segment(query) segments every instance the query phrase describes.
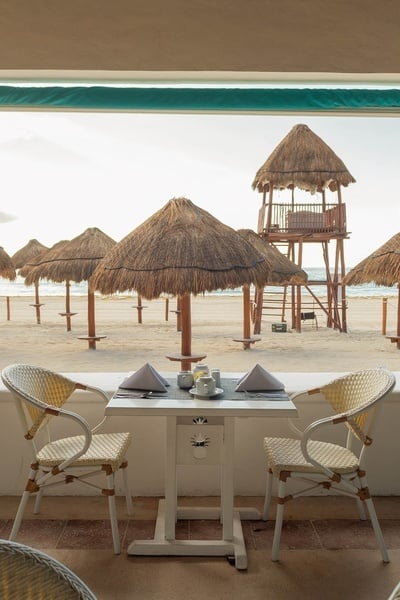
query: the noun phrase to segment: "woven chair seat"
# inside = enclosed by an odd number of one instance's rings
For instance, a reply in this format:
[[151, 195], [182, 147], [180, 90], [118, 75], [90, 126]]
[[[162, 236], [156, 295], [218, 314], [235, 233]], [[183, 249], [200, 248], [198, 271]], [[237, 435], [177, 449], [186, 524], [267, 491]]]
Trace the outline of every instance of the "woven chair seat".
[[40, 551], [25, 545], [5, 540], [0, 540], [0, 597], [4, 600], [44, 599], [49, 600], [96, 600], [95, 596], [81, 579], [64, 565], [55, 559]]
[[[113, 471], [118, 470], [126, 454], [129, 445], [131, 441], [131, 433], [105, 433], [93, 435], [90, 446], [87, 452], [71, 464], [72, 467], [110, 465]], [[52, 467], [57, 465], [77, 452], [84, 445], [84, 436], [74, 436], [53, 441], [45, 445], [37, 454], [37, 461], [41, 466]]]
[[[300, 441], [295, 439], [283, 438], [270, 438], [268, 437], [264, 439], [264, 449], [268, 459], [268, 463], [274, 474], [279, 477], [279, 471], [284, 471], [317, 473], [320, 471], [317, 467], [307, 462], [301, 450]], [[342, 474], [356, 472], [359, 464], [358, 458], [348, 449], [335, 444], [318, 441], [309, 441], [308, 448], [311, 456], [317, 461], [322, 463], [334, 472]]]

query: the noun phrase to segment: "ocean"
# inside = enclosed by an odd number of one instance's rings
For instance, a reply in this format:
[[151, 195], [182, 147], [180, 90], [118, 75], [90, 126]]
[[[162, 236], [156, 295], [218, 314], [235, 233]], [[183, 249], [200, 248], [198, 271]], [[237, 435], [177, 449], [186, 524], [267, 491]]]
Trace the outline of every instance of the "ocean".
[[[349, 297], [384, 297], [397, 296], [398, 292], [397, 285], [391, 287], [377, 286], [371, 283], [369, 284], [355, 285], [346, 287], [346, 295]], [[15, 281], [11, 282], [4, 279], [0, 279], [0, 296], [34, 296], [34, 286], [25, 286], [23, 278], [18, 277]], [[39, 284], [39, 292], [41, 297], [50, 296], [65, 296], [65, 283], [55, 283], [43, 280]], [[324, 268], [311, 268], [303, 267], [311, 281], [324, 281], [326, 278]], [[87, 294], [87, 282], [81, 282], [79, 285], [71, 281], [70, 290], [70, 296], [83, 296]], [[238, 288], [233, 290], [217, 290], [209, 293], [213, 295], [218, 295], [233, 296], [242, 294], [242, 289]], [[320, 286], [310, 286], [311, 290], [318, 296], [324, 295], [325, 289]], [[275, 286], [270, 288], [265, 289], [273, 291], [279, 291], [279, 287]], [[305, 289], [303, 294], [307, 295]]]

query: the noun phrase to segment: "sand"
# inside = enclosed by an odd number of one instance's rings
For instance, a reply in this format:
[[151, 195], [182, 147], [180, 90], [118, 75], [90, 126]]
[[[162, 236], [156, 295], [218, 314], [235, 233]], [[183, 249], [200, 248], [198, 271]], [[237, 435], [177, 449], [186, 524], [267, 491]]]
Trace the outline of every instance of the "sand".
[[[157, 370], [176, 372], [181, 364], [167, 360], [166, 355], [180, 353], [180, 334], [177, 330], [176, 299], [170, 299], [167, 321], [165, 299], [143, 302], [142, 323], [138, 323], [137, 298], [133, 296], [109, 297], [96, 297], [96, 334], [107, 336], [98, 342], [95, 350], [89, 349], [87, 341], [79, 340], [78, 335], [87, 335], [87, 298], [73, 296], [71, 300], [71, 310], [77, 313], [72, 319], [72, 330], [67, 332], [66, 318], [59, 315], [65, 308], [64, 297], [41, 297], [41, 323], [37, 325], [32, 297], [10, 297], [10, 320], [7, 320], [6, 298], [0, 297], [0, 368], [15, 362], [26, 362], [62, 372], [131, 372], [149, 361]], [[278, 372], [345, 372], [358, 369], [383, 366], [395, 371], [399, 369], [400, 350], [382, 334], [382, 298], [348, 298], [348, 334], [326, 327], [326, 318], [318, 312], [318, 331], [311, 321], [304, 323], [301, 334], [291, 330], [285, 333], [271, 332], [271, 326], [278, 318], [266, 315], [262, 322], [261, 339], [245, 351], [242, 344], [232, 340], [242, 336], [242, 298], [238, 296], [201, 296], [192, 300], [192, 352], [196, 354], [205, 353], [207, 357], [205, 361], [212, 368], [219, 368], [224, 371], [245, 371], [258, 363], [268, 370]], [[394, 335], [396, 328], [397, 298], [389, 298], [387, 332]]]

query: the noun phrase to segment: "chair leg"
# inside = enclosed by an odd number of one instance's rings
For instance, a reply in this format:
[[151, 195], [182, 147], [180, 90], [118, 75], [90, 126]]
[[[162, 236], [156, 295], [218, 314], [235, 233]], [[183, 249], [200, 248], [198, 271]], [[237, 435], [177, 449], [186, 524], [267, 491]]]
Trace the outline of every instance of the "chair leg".
[[267, 475], [266, 486], [264, 505], [263, 512], [263, 520], [267, 522], [268, 518], [270, 506], [272, 495], [273, 475], [271, 469], [268, 469]]
[[109, 511], [111, 528], [113, 541], [114, 551], [115, 554], [120, 554], [121, 551], [119, 534], [117, 517], [115, 497], [115, 479], [114, 472], [110, 471], [112, 472], [107, 472], [108, 498]]
[[123, 482], [127, 511], [128, 515], [132, 515], [133, 513], [132, 497], [130, 491], [128, 479], [127, 469], [128, 463], [124, 462], [121, 466]]
[[41, 502], [43, 496], [44, 488], [40, 488], [40, 489], [36, 496], [33, 512], [34, 514], [38, 514], [40, 512], [40, 508]]
[[29, 491], [24, 491], [20, 501], [18, 509], [13, 524], [9, 537], [11, 541], [15, 540], [18, 534], [24, 513], [27, 503], [31, 494]]
[[360, 519], [361, 521], [367, 520], [367, 515], [366, 515], [364, 503], [357, 497], [356, 501]]
[[390, 561], [387, 550], [384, 540], [382, 532], [376, 513], [374, 505], [371, 497], [365, 500], [368, 511], [373, 529], [381, 552], [382, 558], [384, 563], [389, 563]]
[[273, 541], [272, 548], [272, 561], [279, 561], [279, 550], [281, 534], [283, 520], [284, 506], [284, 502], [286, 487], [286, 479], [279, 478], [278, 495], [277, 503], [276, 518]]
[[363, 498], [363, 501], [367, 507], [371, 522], [382, 556], [383, 562], [388, 563], [390, 561], [380, 525], [377, 517], [374, 504], [371, 496], [370, 495], [367, 483], [367, 479], [364, 471], [359, 477], [361, 488], [364, 492], [365, 498]]

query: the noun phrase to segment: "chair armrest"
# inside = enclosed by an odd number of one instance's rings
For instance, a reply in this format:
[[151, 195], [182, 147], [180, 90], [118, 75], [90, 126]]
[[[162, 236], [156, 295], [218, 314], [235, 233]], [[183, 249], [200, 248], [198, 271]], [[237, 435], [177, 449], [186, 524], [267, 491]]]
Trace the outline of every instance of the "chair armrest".
[[[288, 418], [288, 425], [291, 430], [296, 436], [300, 440], [303, 434], [303, 430], [298, 427], [295, 423], [295, 422], [292, 418]], [[296, 401], [300, 401], [303, 396], [307, 396], [308, 392], [306, 390], [302, 391], [293, 393], [290, 397], [291, 401], [295, 403], [296, 405]]]
[[50, 410], [52, 415], [57, 416], [63, 417], [71, 420], [78, 424], [82, 431], [84, 438], [84, 442], [81, 449], [76, 452], [69, 458], [59, 465], [58, 467], [60, 471], [64, 469], [74, 462], [74, 461], [82, 456], [88, 449], [91, 443], [92, 439], [92, 432], [86, 420], [80, 415], [76, 413], [60, 408], [56, 412], [54, 408], [49, 405]]
[[[108, 396], [102, 389], [95, 386], [92, 386], [80, 383], [76, 383], [76, 389], [79, 389], [90, 392], [101, 397], [104, 401], [106, 405], [110, 399]], [[100, 422], [90, 429], [92, 433], [98, 432], [103, 426], [107, 419], [107, 416], [104, 416]]]
[[347, 421], [346, 414], [336, 414], [317, 420], [312, 423], [305, 429], [301, 438], [301, 450], [306, 460], [318, 468], [319, 468], [329, 477], [334, 477], [334, 472], [329, 469], [323, 464], [313, 458], [308, 451], [308, 443], [311, 439], [311, 436], [319, 429], [327, 425], [342, 423]]

